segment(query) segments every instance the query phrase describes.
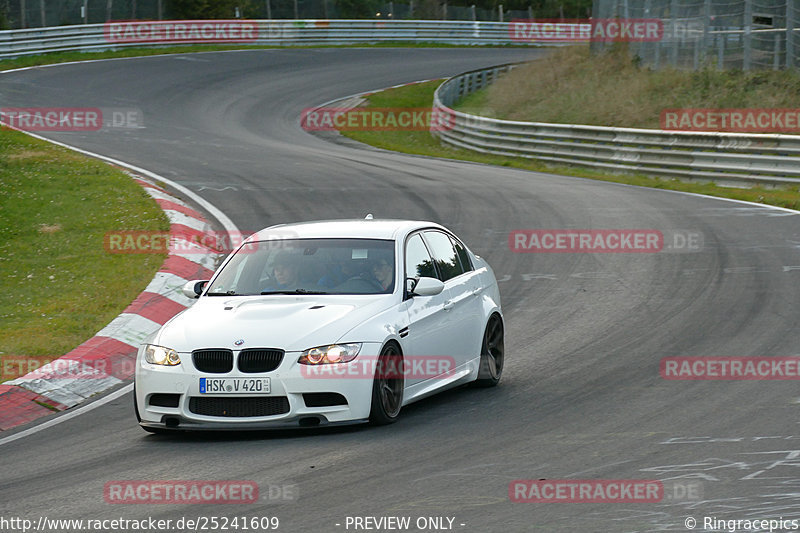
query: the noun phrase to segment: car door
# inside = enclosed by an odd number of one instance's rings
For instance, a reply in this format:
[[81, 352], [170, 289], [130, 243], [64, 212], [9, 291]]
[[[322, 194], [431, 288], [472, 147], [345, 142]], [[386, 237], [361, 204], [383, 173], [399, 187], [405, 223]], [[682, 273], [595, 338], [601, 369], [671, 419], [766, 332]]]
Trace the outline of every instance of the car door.
[[[412, 369], [406, 373], [406, 388], [434, 377], [425, 370], [430, 367], [421, 363], [429, 359], [439, 362], [444, 357], [451, 356], [450, 333], [446, 319], [450, 312], [444, 309], [448, 294], [446, 290], [439, 294], [432, 296], [407, 296], [404, 302], [409, 321], [408, 332], [404, 339], [404, 352], [406, 363]], [[420, 233], [414, 233], [406, 240], [404, 252], [405, 268], [405, 279], [423, 277], [438, 278], [434, 261]]]
[[461, 366], [478, 356], [483, 333], [482, 314], [480, 298], [480, 278], [473, 269], [463, 245], [451, 235], [439, 230], [425, 230], [423, 236], [436, 264], [439, 277], [445, 284], [446, 297], [444, 307], [446, 311], [445, 326], [450, 332], [450, 353], [456, 360], [457, 365]]

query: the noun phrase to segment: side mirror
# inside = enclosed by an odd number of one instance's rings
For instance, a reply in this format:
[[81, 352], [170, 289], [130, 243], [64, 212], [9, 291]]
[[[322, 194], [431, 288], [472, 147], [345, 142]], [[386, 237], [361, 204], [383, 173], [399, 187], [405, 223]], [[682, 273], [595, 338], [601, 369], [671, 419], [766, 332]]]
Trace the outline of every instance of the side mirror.
[[420, 277], [413, 286], [410, 291], [412, 295], [423, 296], [432, 296], [440, 294], [444, 289], [444, 283], [438, 279], [427, 277]]
[[199, 297], [202, 292], [204, 287], [208, 282], [210, 280], [195, 280], [187, 282], [182, 288], [182, 294], [188, 298], [195, 299]]

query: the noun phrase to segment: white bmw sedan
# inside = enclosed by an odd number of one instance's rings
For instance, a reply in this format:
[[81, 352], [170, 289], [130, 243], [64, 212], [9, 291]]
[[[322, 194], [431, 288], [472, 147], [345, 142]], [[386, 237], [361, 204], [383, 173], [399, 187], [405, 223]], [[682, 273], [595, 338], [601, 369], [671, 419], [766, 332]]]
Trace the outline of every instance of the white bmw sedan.
[[504, 324], [497, 282], [491, 267], [444, 227], [430, 222], [368, 219], [323, 221], [269, 227], [251, 236], [224, 261], [211, 280], [192, 281], [183, 292], [199, 301], [170, 320], [138, 350], [135, 377], [135, 412], [141, 426], [152, 433], [172, 430], [288, 428], [364, 422], [383, 424], [395, 422], [403, 406], [449, 388], [469, 383], [492, 387], [500, 381], [504, 359]]

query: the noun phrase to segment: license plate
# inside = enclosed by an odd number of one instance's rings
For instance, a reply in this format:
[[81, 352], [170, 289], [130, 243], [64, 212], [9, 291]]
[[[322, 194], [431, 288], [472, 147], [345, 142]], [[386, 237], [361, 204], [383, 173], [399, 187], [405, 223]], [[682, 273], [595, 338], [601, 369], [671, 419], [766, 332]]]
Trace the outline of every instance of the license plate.
[[270, 378], [200, 378], [199, 388], [201, 394], [270, 394]]

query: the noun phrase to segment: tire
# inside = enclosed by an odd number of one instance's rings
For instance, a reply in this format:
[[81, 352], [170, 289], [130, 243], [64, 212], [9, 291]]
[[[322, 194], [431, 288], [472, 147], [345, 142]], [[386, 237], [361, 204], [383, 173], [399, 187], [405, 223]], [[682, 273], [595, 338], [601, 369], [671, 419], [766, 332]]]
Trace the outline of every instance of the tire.
[[394, 343], [388, 343], [382, 350], [376, 366], [376, 372], [373, 381], [371, 408], [369, 420], [373, 425], [384, 425], [396, 422], [399, 416], [402, 404], [404, 384], [404, 379], [401, 372], [402, 356], [399, 347]]
[[481, 350], [479, 373], [474, 385], [478, 387], [492, 387], [497, 385], [502, 375], [504, 360], [504, 329], [502, 320], [499, 315], [495, 314], [490, 317], [487, 324], [482, 343]]

